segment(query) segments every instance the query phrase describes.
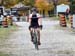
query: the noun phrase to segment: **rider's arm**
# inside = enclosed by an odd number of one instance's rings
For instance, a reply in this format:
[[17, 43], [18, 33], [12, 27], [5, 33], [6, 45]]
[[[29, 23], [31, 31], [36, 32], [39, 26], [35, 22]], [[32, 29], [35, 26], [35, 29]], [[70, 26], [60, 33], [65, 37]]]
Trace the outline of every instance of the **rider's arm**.
[[38, 21], [39, 26], [42, 25], [42, 16], [39, 14], [37, 14], [38, 18], [39, 18]]
[[29, 25], [31, 25], [31, 20], [32, 14], [30, 14], [29, 17]]
[[39, 18], [38, 20], [39, 26], [42, 25], [42, 18]]
[[42, 16], [40, 14], [38, 18], [40, 18], [38, 20], [39, 28], [42, 29], [43, 28], [42, 21]]

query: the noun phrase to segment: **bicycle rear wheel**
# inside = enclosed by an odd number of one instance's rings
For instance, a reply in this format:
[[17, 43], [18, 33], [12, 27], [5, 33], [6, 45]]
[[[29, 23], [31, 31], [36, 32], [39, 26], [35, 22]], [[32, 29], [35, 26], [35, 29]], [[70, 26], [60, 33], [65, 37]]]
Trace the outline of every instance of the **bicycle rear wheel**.
[[35, 49], [39, 50], [38, 49], [38, 45], [37, 38], [35, 38], [36, 42], [35, 43]]
[[35, 47], [35, 49], [39, 50], [37, 49], [39, 49], [38, 46], [38, 41], [37, 36], [38, 35], [34, 34], [34, 38], [33, 40]]

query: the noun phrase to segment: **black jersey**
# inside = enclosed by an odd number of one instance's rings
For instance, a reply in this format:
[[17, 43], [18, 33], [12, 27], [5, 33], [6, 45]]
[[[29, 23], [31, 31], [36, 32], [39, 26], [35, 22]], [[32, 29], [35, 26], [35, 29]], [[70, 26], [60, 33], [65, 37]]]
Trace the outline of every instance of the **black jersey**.
[[38, 27], [39, 26], [38, 21], [39, 18], [38, 18], [36, 14], [34, 15], [32, 15], [31, 22], [31, 26], [34, 27]]

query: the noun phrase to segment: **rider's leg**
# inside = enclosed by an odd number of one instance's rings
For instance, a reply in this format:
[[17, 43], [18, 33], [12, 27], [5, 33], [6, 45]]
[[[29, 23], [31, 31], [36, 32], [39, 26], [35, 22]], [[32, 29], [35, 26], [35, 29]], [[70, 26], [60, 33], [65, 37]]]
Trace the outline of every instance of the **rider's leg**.
[[30, 29], [31, 41], [33, 42], [32, 30], [32, 28], [30, 28]]
[[40, 41], [40, 29], [39, 28], [37, 29], [38, 35], [38, 44], [40, 45], [41, 44]]

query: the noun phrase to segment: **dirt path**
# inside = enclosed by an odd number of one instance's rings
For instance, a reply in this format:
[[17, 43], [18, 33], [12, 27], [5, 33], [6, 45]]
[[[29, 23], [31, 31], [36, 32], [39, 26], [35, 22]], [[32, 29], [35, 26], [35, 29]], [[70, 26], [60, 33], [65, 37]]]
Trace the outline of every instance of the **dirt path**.
[[48, 20], [45, 21], [44, 19], [43, 24], [43, 30], [41, 32], [41, 46], [39, 46], [40, 51], [39, 49], [38, 51], [36, 50], [35, 50], [34, 46], [30, 40], [30, 37], [28, 27], [29, 24], [26, 22], [18, 22], [17, 24], [21, 26], [18, 31], [13, 33], [10, 37], [10, 38], [5, 41], [5, 42], [0, 45], [0, 51], [5, 53], [8, 54], [10, 55], [8, 56], [75, 56], [75, 35], [70, 34], [65, 31], [59, 29], [55, 29], [55, 25], [59, 24], [59, 22], [57, 21], [46, 21]]

